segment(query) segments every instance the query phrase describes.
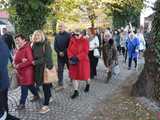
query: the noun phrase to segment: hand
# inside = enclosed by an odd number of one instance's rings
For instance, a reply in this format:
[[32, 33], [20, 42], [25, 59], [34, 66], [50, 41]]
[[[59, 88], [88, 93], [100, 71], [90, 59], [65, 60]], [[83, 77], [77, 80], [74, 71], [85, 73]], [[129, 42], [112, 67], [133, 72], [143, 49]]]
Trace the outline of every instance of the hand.
[[97, 48], [98, 47], [97, 43], [94, 43], [94, 47]]
[[16, 67], [15, 63], [12, 63], [12, 67], [15, 68]]
[[64, 53], [62, 52], [61, 52], [58, 54], [62, 57], [64, 57]]
[[140, 51], [137, 49], [134, 51], [138, 53]]
[[115, 64], [118, 65], [118, 61], [116, 59]]
[[28, 60], [25, 58], [24, 58], [22, 59], [22, 63], [24, 63]]
[[18, 69], [19, 65], [18, 63], [16, 66], [15, 64], [15, 68]]
[[35, 65], [35, 61], [32, 61], [32, 64]]
[[13, 56], [16, 52], [16, 49], [13, 49]]

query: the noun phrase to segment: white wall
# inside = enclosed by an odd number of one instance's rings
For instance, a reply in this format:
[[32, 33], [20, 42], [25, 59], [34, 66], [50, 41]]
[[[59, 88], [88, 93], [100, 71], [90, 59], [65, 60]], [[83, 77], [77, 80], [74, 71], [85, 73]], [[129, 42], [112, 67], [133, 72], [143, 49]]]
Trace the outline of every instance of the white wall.
[[146, 2], [143, 3], [148, 7], [144, 7], [141, 13], [140, 20], [140, 25], [144, 26], [144, 18], [149, 16], [150, 15], [154, 12], [151, 7], [153, 7], [156, 0], [149, 0]]

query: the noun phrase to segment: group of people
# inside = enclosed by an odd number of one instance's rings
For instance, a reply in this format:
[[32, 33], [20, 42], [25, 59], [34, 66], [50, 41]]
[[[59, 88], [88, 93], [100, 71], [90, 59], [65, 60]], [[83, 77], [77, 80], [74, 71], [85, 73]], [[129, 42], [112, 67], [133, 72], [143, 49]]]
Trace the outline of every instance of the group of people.
[[[71, 95], [71, 99], [76, 99], [79, 95], [78, 86], [79, 88], [79, 81], [86, 81], [86, 86], [83, 92], [89, 92], [90, 88], [90, 81], [97, 76], [97, 67], [99, 58], [103, 57], [104, 65], [108, 68], [106, 82], [108, 83], [112, 76], [114, 66], [118, 64], [118, 55], [122, 53], [124, 57], [124, 61], [126, 62], [128, 56], [128, 69], [131, 69], [132, 60], [136, 61], [135, 62], [135, 69], [137, 66], [138, 53], [145, 51], [145, 42], [142, 31], [140, 30], [135, 34], [132, 30], [126, 29], [120, 29], [112, 30], [108, 29], [103, 32], [99, 31], [94, 28], [89, 28], [85, 30], [76, 29], [75, 32], [66, 32], [64, 23], [59, 24], [59, 25], [59, 33], [56, 34], [53, 44], [54, 44], [54, 49], [57, 54], [57, 63], [58, 67], [57, 71], [58, 75], [58, 86], [55, 90], [63, 90], [65, 83], [63, 79], [63, 74], [65, 66], [66, 65], [68, 69], [70, 80], [73, 85], [74, 89], [74, 93]], [[44, 99], [43, 107], [39, 109], [39, 113], [45, 113], [49, 111], [49, 103], [51, 99], [51, 93], [52, 83], [45, 83], [44, 78], [44, 70], [46, 66], [49, 69], [53, 69], [52, 50], [50, 43], [44, 33], [40, 30], [36, 30], [32, 35], [31, 39], [27, 39], [24, 35], [18, 33], [15, 37], [15, 44], [12, 37], [7, 37], [4, 35], [0, 37], [0, 118], [5, 115], [7, 116], [8, 112], [8, 99], [9, 79], [7, 66], [8, 64], [8, 58], [15, 69], [18, 83], [21, 88], [21, 93], [19, 105], [17, 106], [17, 110], [25, 109], [25, 104], [28, 94], [29, 89], [33, 95], [31, 102], [34, 102], [41, 99], [39, 87], [43, 87]], [[5, 41], [10, 41], [8, 43]]]
[[51, 47], [44, 34], [41, 30], [36, 30], [33, 34], [31, 40], [28, 40], [25, 36], [21, 34], [17, 34], [15, 37], [15, 42], [17, 50], [15, 48], [13, 54], [11, 53], [13, 49], [8, 49], [8, 44], [5, 44], [6, 40], [4, 36], [0, 37], [1, 46], [0, 59], [0, 115], [6, 115], [6, 119], [9, 119], [7, 116], [11, 117], [10, 119], [18, 119], [8, 114], [8, 97], [9, 81], [8, 70], [7, 66], [8, 64], [8, 60], [11, 56], [10, 62], [11, 62], [13, 67], [16, 71], [17, 82], [18, 84], [21, 88], [21, 94], [19, 104], [17, 107], [17, 110], [21, 110], [25, 108], [25, 105], [28, 94], [28, 90], [30, 90], [33, 95], [33, 97], [31, 100], [32, 102], [36, 101], [40, 99], [39, 91], [39, 87], [41, 86], [43, 87], [44, 99], [43, 107], [39, 109], [40, 114], [41, 113], [45, 113], [49, 111], [49, 107], [48, 107], [51, 96], [51, 90], [52, 84], [50, 83], [45, 84], [43, 76], [44, 68], [47, 67], [48, 69], [52, 69], [53, 65], [52, 56], [52, 51]]

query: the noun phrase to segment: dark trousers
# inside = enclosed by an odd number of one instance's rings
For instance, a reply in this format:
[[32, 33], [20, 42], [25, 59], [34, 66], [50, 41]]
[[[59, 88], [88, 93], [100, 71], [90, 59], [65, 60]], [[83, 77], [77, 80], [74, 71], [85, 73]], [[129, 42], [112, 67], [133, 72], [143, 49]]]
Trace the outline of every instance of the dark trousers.
[[51, 96], [51, 90], [52, 84], [43, 84], [44, 98], [44, 105], [47, 106], [49, 105], [49, 101]]
[[59, 78], [58, 82], [59, 86], [63, 86], [63, 77], [64, 67], [66, 64], [68, 69], [68, 62], [67, 58], [62, 58], [58, 57], [57, 61], [58, 59], [57, 63], [58, 61], [58, 80]]
[[131, 68], [132, 62], [133, 59], [135, 63], [135, 69], [137, 66], [137, 59], [135, 58], [130, 57], [129, 60], [129, 62], [128, 67]]
[[28, 91], [29, 89], [34, 96], [38, 96], [38, 94], [37, 90], [34, 85], [32, 85], [26, 86], [28, 85], [24, 86], [25, 85], [21, 86], [21, 93], [20, 104], [26, 105], [25, 104], [28, 94]]
[[126, 63], [128, 55], [128, 50], [126, 48], [125, 53], [125, 63]]
[[119, 44], [117, 47], [118, 52], [121, 53], [121, 46]]
[[13, 61], [13, 59], [11, 55], [9, 57], [11, 64]]
[[125, 55], [125, 47], [121, 47], [121, 51], [123, 55], [124, 57]]
[[21, 120], [13, 116], [8, 113], [8, 89], [5, 90], [1, 91], [0, 92], [0, 114], [4, 114], [5, 110], [7, 112], [7, 116], [6, 120]]
[[4, 90], [0, 90], [0, 112], [4, 112], [7, 111], [8, 113], [8, 89]]
[[90, 66], [90, 78], [93, 79], [95, 78], [93, 77], [97, 75], [97, 72], [96, 68], [98, 64], [98, 58], [97, 58], [93, 55], [93, 51], [91, 51], [89, 52]]
[[10, 54], [9, 59], [12, 64], [13, 61], [13, 57], [12, 59], [13, 54], [13, 50], [10, 50]]

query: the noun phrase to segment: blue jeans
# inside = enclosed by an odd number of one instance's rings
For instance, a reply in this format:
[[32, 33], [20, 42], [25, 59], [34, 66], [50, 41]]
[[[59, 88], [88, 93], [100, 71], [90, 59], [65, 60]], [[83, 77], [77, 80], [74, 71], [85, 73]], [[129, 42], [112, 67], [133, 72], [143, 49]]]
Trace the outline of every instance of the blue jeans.
[[26, 105], [25, 104], [28, 94], [28, 90], [32, 91], [31, 92], [34, 96], [38, 96], [38, 94], [37, 90], [34, 85], [24, 86], [25, 85], [21, 86], [21, 93], [20, 104]]

